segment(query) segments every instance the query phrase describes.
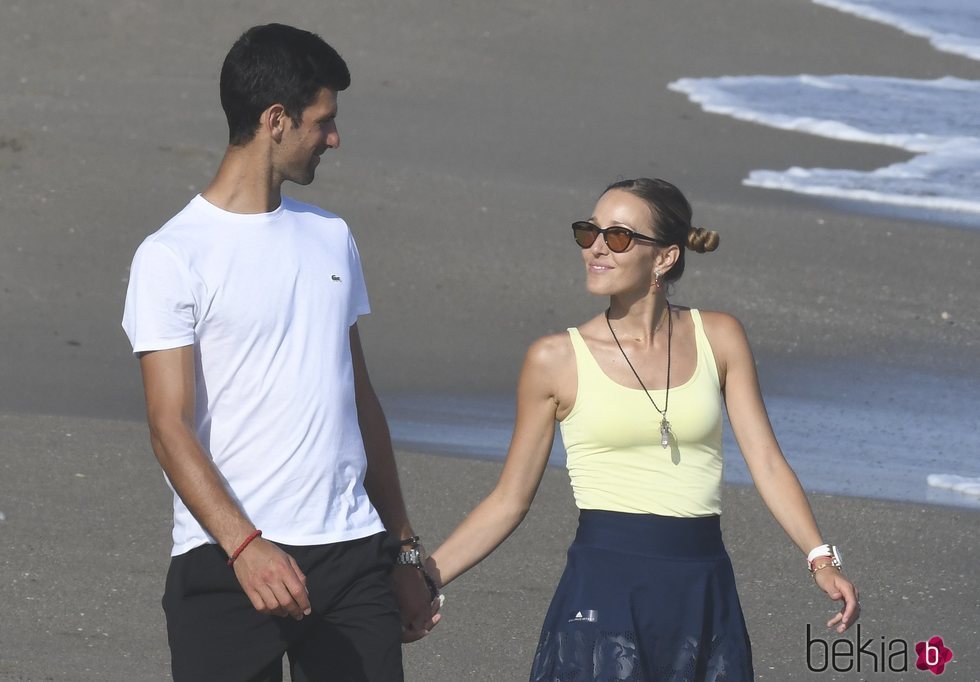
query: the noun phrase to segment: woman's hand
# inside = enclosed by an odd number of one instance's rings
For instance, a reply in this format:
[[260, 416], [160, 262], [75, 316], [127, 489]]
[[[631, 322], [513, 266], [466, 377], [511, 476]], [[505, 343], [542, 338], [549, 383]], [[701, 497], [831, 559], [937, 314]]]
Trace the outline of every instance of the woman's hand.
[[844, 602], [837, 614], [827, 622], [827, 628], [836, 628], [837, 633], [843, 633], [856, 622], [860, 614], [860, 605], [858, 589], [836, 568], [828, 567], [814, 572], [814, 579], [818, 587], [826, 593], [831, 600]]

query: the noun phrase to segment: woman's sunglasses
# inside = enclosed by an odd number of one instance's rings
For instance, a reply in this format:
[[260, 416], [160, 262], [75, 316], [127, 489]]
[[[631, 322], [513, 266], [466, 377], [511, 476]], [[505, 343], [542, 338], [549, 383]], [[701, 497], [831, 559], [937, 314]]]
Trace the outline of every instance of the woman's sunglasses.
[[603, 229], [588, 221], [576, 221], [571, 225], [576, 243], [583, 249], [588, 249], [594, 244], [598, 237], [602, 235], [608, 248], [615, 253], [622, 253], [629, 248], [633, 240], [642, 241], [667, 246], [665, 242], [636, 232], [628, 228], [620, 226], [614, 226]]

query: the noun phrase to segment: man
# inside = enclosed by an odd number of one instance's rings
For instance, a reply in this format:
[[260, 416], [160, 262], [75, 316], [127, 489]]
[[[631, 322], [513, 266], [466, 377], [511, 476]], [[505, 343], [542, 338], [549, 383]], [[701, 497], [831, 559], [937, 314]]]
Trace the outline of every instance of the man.
[[175, 494], [172, 558], [163, 599], [175, 680], [281, 680], [283, 654], [288, 656], [293, 680], [402, 680], [400, 641], [423, 637], [439, 619], [422, 570], [418, 545], [404, 507], [386, 422], [366, 370], [355, 320], [369, 310], [357, 249], [346, 224], [338, 216], [280, 195], [283, 182], [310, 184], [322, 154], [338, 146], [337, 95], [351, 83], [347, 66], [337, 52], [314, 33], [272, 23], [250, 29], [231, 48], [222, 67], [219, 92], [229, 126], [229, 145], [212, 183], [165, 226], [144, 241], [134, 258], [122, 323], [141, 364], [152, 447]]

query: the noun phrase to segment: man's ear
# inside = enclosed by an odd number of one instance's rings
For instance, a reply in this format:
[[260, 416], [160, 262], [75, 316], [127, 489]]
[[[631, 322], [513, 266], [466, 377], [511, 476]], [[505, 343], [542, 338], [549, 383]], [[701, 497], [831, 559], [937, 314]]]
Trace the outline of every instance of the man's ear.
[[284, 132], [290, 121], [283, 105], [277, 103], [272, 105], [263, 112], [260, 123], [263, 128], [276, 143], [281, 142]]

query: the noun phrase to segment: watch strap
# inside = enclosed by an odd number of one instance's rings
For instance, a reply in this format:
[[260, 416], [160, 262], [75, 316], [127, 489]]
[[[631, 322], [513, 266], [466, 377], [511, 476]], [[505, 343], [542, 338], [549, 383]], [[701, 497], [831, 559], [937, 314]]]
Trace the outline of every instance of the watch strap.
[[422, 553], [419, 549], [414, 548], [409, 550], [400, 552], [396, 555], [395, 562], [396, 565], [407, 565], [414, 566], [419, 568], [423, 567]]
[[[841, 553], [837, 546], [829, 545], [824, 544], [811, 551], [808, 556], [807, 563], [808, 569], [812, 575], [815, 571], [828, 566], [832, 566], [838, 569], [842, 569], [842, 564]], [[830, 561], [819, 561], [822, 559]]]

